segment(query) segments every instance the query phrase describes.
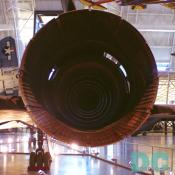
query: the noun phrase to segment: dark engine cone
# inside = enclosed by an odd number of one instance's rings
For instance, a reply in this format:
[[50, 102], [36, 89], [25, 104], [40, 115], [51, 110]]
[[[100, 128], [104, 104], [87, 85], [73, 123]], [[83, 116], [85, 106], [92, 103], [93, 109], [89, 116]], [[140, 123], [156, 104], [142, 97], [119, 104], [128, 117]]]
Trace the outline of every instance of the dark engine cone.
[[29, 44], [24, 54], [21, 66], [20, 86], [22, 97], [28, 111], [36, 123], [43, 131], [57, 139], [69, 143], [76, 142], [77, 144], [87, 146], [94, 146], [103, 145], [115, 142], [134, 132], [147, 118], [154, 103], [157, 91], [158, 82], [156, 65], [152, 54], [148, 46], [143, 38], [136, 29], [124, 20], [117, 16], [106, 12], [98, 11], [81, 10], [67, 13], [62, 15], [57, 19], [51, 21], [36, 34]]

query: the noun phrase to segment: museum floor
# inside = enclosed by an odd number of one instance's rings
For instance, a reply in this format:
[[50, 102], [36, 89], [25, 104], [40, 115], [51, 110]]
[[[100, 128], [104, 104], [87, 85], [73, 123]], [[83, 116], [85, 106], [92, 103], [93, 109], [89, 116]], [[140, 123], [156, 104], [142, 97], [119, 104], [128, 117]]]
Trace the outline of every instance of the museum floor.
[[[110, 145], [108, 147], [88, 148], [89, 153], [95, 155], [98, 151], [97, 158], [89, 156], [84, 156], [77, 154], [78, 152], [74, 149], [83, 149], [85, 148], [80, 148], [76, 145], [70, 146], [75, 150], [72, 150], [58, 143], [54, 143], [51, 148], [54, 153], [50, 171], [44, 174], [51, 175], [132, 175], [140, 173], [135, 173], [128, 169], [124, 168], [114, 165], [112, 159], [116, 159], [118, 164], [124, 165], [124, 167], [130, 167], [130, 157], [131, 153], [135, 151], [143, 153], [148, 157], [150, 162], [154, 153], [159, 152], [165, 152], [168, 156], [168, 161], [169, 171], [166, 171], [165, 174], [169, 175], [171, 170], [173, 171], [175, 169], [175, 165], [174, 161], [175, 157], [175, 150], [174, 142], [175, 138], [170, 133], [166, 136], [163, 134], [148, 134], [147, 136], [143, 136], [131, 137], [127, 138], [120, 142], [116, 144]], [[29, 133], [2, 133], [0, 136], [0, 175], [33, 175], [42, 174], [42, 172], [28, 172], [27, 170], [29, 159], [29, 147], [28, 143]], [[156, 175], [160, 174], [160, 172], [155, 172]], [[110, 161], [106, 163], [104, 160]], [[148, 170], [147, 172], [149, 175], [150, 173]]]

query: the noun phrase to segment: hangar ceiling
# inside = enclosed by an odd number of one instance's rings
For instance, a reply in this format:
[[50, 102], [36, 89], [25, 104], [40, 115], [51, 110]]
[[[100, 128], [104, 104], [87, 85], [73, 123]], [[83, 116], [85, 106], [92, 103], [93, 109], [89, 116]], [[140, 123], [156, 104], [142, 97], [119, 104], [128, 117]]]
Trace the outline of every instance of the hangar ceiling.
[[[142, 34], [148, 43], [155, 57], [160, 73], [160, 86], [158, 95], [157, 100], [158, 103], [173, 103], [175, 100], [175, 74], [174, 76], [175, 68], [175, 56], [172, 56], [171, 53], [175, 53], [175, 10], [164, 7], [160, 5], [149, 5], [146, 9], [142, 10], [133, 10], [129, 7], [118, 6], [115, 2], [110, 2], [112, 3], [105, 4], [109, 11], [118, 15], [125, 19], [135, 26]], [[7, 36], [11, 36], [16, 39], [18, 58], [18, 62], [20, 63], [23, 52], [28, 42], [33, 36], [34, 20], [34, 10], [43, 11], [49, 11], [62, 10], [61, 1], [59, 0], [0, 0], [0, 40]], [[3, 91], [3, 89], [16, 88], [16, 84], [12, 82], [17, 81], [14, 76], [14, 71], [16, 68], [12, 67], [7, 69], [13, 74], [8, 76], [3, 74], [5, 68], [1, 68], [0, 81], [1, 82], [5, 80], [9, 82], [6, 88], [0, 84], [0, 91]], [[76, 7], [79, 9], [86, 8], [78, 1], [80, 0], [75, 0]], [[47, 20], [49, 18], [44, 18]], [[13, 76], [13, 81], [11, 80]], [[129, 43], [129, 37], [128, 40]]]

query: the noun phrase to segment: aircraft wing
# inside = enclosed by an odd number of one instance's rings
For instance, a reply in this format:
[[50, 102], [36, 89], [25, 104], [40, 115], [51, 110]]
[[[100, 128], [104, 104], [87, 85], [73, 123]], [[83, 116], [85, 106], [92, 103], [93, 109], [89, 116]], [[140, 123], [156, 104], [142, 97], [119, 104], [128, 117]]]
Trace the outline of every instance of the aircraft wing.
[[[4, 128], [4, 126], [2, 127], [1, 125], [6, 125], [5, 128], [10, 128], [19, 126], [19, 123], [18, 125], [17, 121], [20, 121], [32, 126], [34, 124], [32, 120], [27, 112], [25, 108], [22, 100], [21, 97], [17, 96], [8, 97], [6, 96], [0, 96], [0, 124], [0, 128]], [[155, 118], [150, 120], [152, 120], [157, 121], [163, 119], [175, 120], [175, 105], [154, 105], [152, 110], [151, 113], [150, 118]]]
[[155, 105], [153, 106], [152, 115], [159, 114], [160, 115], [161, 113], [161, 115], [165, 114], [170, 115], [175, 115], [175, 105]]
[[32, 127], [34, 124], [26, 110], [22, 101], [21, 97], [15, 96], [12, 97], [0, 96], [0, 129], [6, 129], [19, 127], [23, 125], [27, 125], [30, 127]]
[[145, 122], [133, 135], [134, 136], [142, 132], [148, 131], [152, 129], [157, 122], [164, 121], [175, 121], [175, 105], [154, 105], [152, 111], [151, 115], [150, 116]]

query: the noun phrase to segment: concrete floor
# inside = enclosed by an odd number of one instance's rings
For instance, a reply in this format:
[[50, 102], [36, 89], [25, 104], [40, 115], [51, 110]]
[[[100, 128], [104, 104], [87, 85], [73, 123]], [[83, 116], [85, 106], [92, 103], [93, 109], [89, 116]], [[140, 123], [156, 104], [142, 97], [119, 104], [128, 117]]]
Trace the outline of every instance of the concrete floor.
[[[51, 166], [51, 170], [45, 174], [49, 175], [133, 175], [134, 173], [130, 171], [110, 164], [103, 161], [92, 158], [88, 156], [66, 155], [55, 155], [52, 162]], [[40, 174], [37, 172], [28, 172], [27, 169], [29, 161], [29, 152], [28, 142], [29, 134], [22, 134], [18, 133], [6, 134], [2, 133], [4, 134], [0, 134], [0, 153], [1, 151], [0, 158], [0, 175], [35, 175]], [[58, 152], [61, 153], [72, 153], [71, 151], [66, 148], [63, 148], [63, 146], [58, 146], [59, 148], [62, 152]], [[23, 154], [18, 154], [21, 153]]]
[[[166, 152], [169, 157], [168, 164], [171, 169], [175, 170], [175, 150], [174, 143], [175, 137], [170, 134], [166, 136], [163, 134], [149, 134], [146, 136], [129, 137], [118, 143], [113, 145], [113, 157], [117, 158], [119, 164], [120, 163], [129, 166], [128, 162], [130, 161], [130, 155], [133, 151], [144, 152], [149, 158], [151, 163], [152, 154], [157, 151]], [[134, 173], [123, 168], [117, 167], [108, 163], [89, 157], [73, 155], [55, 155], [52, 163], [50, 172], [47, 172], [47, 175], [134, 175]], [[34, 172], [28, 172], [27, 170], [29, 159], [29, 154], [15, 154], [18, 153], [29, 153], [28, 140], [30, 134], [18, 133], [14, 133], [10, 134], [0, 134], [0, 175], [36, 175], [40, 173]], [[99, 151], [99, 157], [102, 157], [106, 159], [111, 160], [111, 156], [108, 155], [108, 147], [101, 147], [96, 149]], [[56, 145], [56, 147], [52, 147], [60, 151], [57, 153], [74, 153], [66, 147]], [[157, 172], [154, 174], [157, 175], [161, 173]], [[168, 170], [165, 174], [169, 175]]]
[[[95, 158], [76, 156], [71, 156], [59, 155], [61, 156], [56, 156], [51, 165], [51, 169], [50, 172], [46, 172], [47, 175], [132, 175], [135, 174], [131, 172], [122, 168], [116, 167], [102, 161], [94, 159]], [[28, 172], [27, 169], [29, 157], [29, 155], [17, 155], [1, 154], [0, 157], [0, 174], [3, 175], [37, 175], [40, 173], [36, 172]]]

